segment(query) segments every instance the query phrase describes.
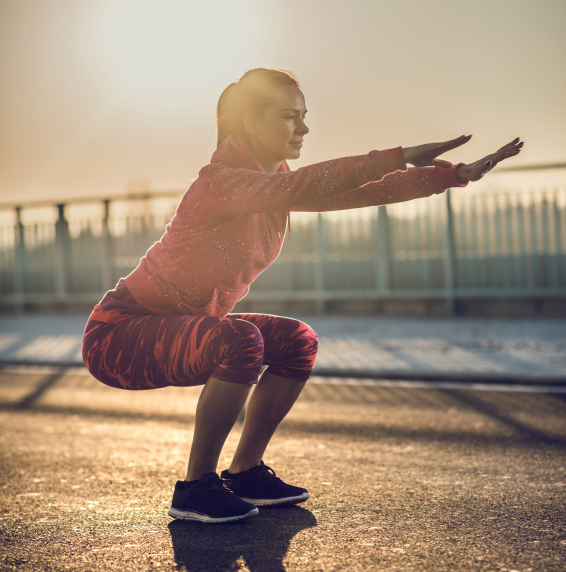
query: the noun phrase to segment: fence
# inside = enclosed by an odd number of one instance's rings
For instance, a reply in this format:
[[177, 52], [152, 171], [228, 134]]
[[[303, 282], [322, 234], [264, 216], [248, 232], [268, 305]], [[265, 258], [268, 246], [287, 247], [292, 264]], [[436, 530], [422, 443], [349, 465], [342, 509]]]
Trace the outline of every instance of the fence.
[[[444, 299], [449, 310], [457, 298], [492, 297], [566, 297], [566, 269], [562, 259], [566, 248], [566, 188], [554, 188], [483, 194], [451, 191], [419, 201], [334, 213], [292, 213], [292, 236], [285, 240], [278, 260], [256, 280], [246, 300], [254, 302], [288, 301], [312, 301], [322, 313], [328, 301], [339, 300]], [[161, 193], [104, 199], [53, 205], [42, 203], [4, 207], [4, 215], [11, 213], [13, 220], [0, 223], [0, 304], [24, 308], [26, 304], [81, 302], [94, 303], [123, 276], [131, 271], [149, 246], [161, 236], [181, 193]], [[47, 207], [47, 214], [34, 220], [30, 213], [37, 207]]]

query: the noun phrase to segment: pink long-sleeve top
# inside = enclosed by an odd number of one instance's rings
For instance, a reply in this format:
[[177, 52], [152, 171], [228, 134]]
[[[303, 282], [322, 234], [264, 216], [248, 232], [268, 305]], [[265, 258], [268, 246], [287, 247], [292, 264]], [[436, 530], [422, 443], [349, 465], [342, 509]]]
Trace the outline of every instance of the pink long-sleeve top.
[[[279, 256], [290, 211], [311, 211], [320, 212], [394, 203], [429, 196], [460, 185], [455, 176], [456, 168], [426, 167], [407, 169], [401, 147], [322, 162], [291, 171], [285, 161], [275, 175], [266, 173], [244, 139], [230, 135], [220, 146], [183, 197], [174, 216], [161, 239], [151, 246], [134, 271], [124, 280], [134, 302], [154, 314], [226, 316], [248, 292], [250, 284]], [[103, 303], [95, 307], [91, 319], [114, 324], [128, 317], [116, 309], [106, 309]]]

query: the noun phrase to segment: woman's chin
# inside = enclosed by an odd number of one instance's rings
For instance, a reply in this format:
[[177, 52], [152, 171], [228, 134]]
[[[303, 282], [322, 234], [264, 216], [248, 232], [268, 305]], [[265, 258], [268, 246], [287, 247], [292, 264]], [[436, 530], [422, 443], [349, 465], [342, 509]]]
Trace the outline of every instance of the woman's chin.
[[297, 159], [300, 157], [301, 149], [296, 147], [291, 147], [291, 148], [288, 153], [286, 159], [288, 160], [292, 160]]

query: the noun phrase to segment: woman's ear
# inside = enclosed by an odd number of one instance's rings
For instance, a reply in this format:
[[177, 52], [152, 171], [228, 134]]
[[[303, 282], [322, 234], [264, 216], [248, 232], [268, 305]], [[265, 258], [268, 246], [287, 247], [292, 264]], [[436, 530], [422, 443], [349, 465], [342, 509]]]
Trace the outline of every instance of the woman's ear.
[[253, 135], [257, 135], [258, 131], [258, 116], [250, 112], [245, 112], [242, 117], [242, 122], [246, 131]]

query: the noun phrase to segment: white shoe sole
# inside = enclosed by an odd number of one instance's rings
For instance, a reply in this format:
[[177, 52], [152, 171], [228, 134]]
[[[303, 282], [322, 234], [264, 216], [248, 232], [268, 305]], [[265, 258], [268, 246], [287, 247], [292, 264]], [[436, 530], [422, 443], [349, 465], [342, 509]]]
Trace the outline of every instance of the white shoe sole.
[[244, 515], [240, 515], [228, 517], [212, 517], [193, 511], [184, 511], [171, 507], [170, 508], [167, 513], [172, 517], [182, 520], [206, 522], [207, 523], [223, 523], [241, 520], [257, 515], [259, 511], [256, 507]]
[[274, 499], [256, 499], [241, 497], [240, 498], [246, 502], [248, 502], [257, 506], [281, 505], [284, 504], [295, 504], [300, 503], [306, 501], [309, 497], [308, 491], [298, 496]]

